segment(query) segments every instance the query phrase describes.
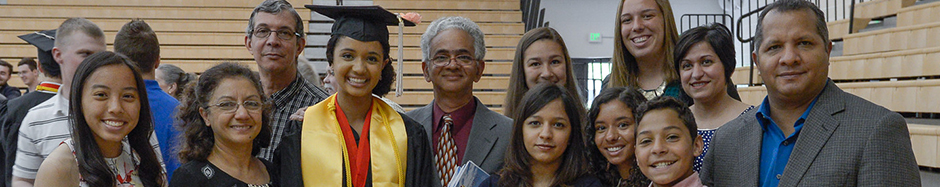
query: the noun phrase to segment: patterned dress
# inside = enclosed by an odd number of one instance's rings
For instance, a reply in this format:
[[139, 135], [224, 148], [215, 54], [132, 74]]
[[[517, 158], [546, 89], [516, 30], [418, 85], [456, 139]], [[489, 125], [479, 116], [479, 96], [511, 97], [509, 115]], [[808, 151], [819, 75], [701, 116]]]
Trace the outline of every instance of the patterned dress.
[[[694, 159], [693, 171], [699, 172], [703, 164], [703, 160], [708, 150], [710, 141], [717, 130], [717, 128], [713, 129], [699, 129], [697, 130], [699, 135], [702, 136], [704, 143], [703, 150], [702, 154]], [[742, 115], [755, 108], [754, 106], [750, 106], [738, 115]]]
[[[142, 187], [141, 181], [138, 176], [137, 168], [139, 165], [139, 158], [137, 154], [131, 150], [129, 144], [122, 142], [122, 152], [118, 157], [112, 158], [103, 158], [114, 174], [115, 184], [120, 187]], [[75, 154], [75, 150], [72, 139], [67, 139], [61, 143], [68, 145], [72, 151], [73, 157]], [[79, 187], [90, 187], [85, 181], [84, 178], [80, 176], [80, 180]], [[77, 163], [77, 156], [76, 161]]]

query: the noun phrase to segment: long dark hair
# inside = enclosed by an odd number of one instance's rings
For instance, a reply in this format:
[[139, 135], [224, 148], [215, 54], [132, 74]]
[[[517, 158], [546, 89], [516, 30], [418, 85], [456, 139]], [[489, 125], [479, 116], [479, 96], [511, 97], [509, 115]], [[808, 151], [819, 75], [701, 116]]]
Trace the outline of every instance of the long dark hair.
[[[591, 173], [597, 177], [606, 185], [616, 186], [622, 178], [616, 167], [610, 167], [610, 162], [601, 153], [594, 141], [596, 132], [595, 121], [598, 117], [600, 113], [600, 105], [606, 104], [615, 101], [623, 102], [631, 111], [635, 112], [638, 106], [648, 100], [636, 89], [629, 87], [613, 87], [602, 90], [594, 100], [591, 108], [588, 112], [584, 133], [585, 139], [587, 143], [587, 151], [589, 160], [591, 167]], [[636, 164], [634, 154], [633, 168], [631, 171], [629, 181], [637, 181], [642, 186], [648, 185], [648, 179], [641, 173]]]
[[521, 108], [512, 116], [514, 120], [513, 125], [512, 136], [504, 158], [504, 168], [497, 173], [500, 177], [499, 186], [533, 186], [531, 167], [532, 158], [525, 148], [522, 129], [526, 118], [541, 110], [544, 106], [556, 99], [561, 99], [565, 110], [571, 124], [571, 132], [569, 136], [567, 149], [563, 153], [560, 167], [555, 172], [555, 180], [551, 186], [558, 186], [574, 182], [578, 178], [588, 173], [587, 159], [585, 155], [585, 144], [581, 134], [584, 110], [582, 105], [573, 93], [569, 93], [566, 89], [556, 85], [547, 83], [542, 83], [529, 90], [520, 102]]
[[[391, 59], [389, 54], [390, 50], [390, 46], [388, 41], [384, 41], [378, 40], [384, 52], [383, 57], [383, 61], [389, 61], [383, 67], [381, 74], [381, 78], [377, 84], [375, 88], [372, 89], [372, 94], [380, 96], [385, 96], [391, 89], [392, 84], [395, 80], [395, 72], [393, 67], [391, 63], [390, 64]], [[343, 35], [335, 34], [334, 33], [328, 41], [326, 48], [326, 54], [328, 63], [331, 67], [333, 64], [333, 56], [336, 45], [341, 38], [348, 39], [353, 39]]]
[[[258, 76], [246, 67], [231, 62], [227, 62], [215, 66], [205, 71], [199, 78], [195, 85], [188, 86], [184, 93], [184, 99], [180, 106], [177, 117], [181, 123], [177, 128], [183, 133], [179, 136], [180, 141], [178, 157], [183, 163], [195, 160], [205, 161], [211, 152], [215, 144], [214, 133], [211, 128], [207, 126], [199, 112], [199, 109], [208, 107], [208, 103], [211, 96], [222, 81], [228, 78], [242, 78], [247, 79], [253, 83], [258, 93], [264, 93]], [[270, 120], [270, 114], [272, 110], [272, 106], [269, 102], [265, 102], [262, 111], [262, 120], [261, 129], [259, 133], [252, 143], [252, 155], [256, 155], [262, 148], [267, 147], [271, 137]], [[262, 94], [261, 98], [262, 102], [267, 100], [266, 96]]]
[[544, 40], [548, 40], [557, 43], [561, 48], [566, 64], [566, 72], [565, 88], [576, 96], [576, 99], [580, 101], [579, 91], [575, 76], [571, 59], [564, 41], [559, 33], [554, 29], [547, 27], [540, 27], [526, 32], [520, 40], [516, 48], [514, 60], [512, 66], [509, 86], [503, 107], [504, 107], [504, 115], [508, 116], [512, 116], [512, 112], [516, 109], [518, 103], [529, 89], [537, 85], [527, 85], [525, 74], [525, 60], [524, 51], [537, 41]]
[[[726, 87], [729, 96], [740, 101], [740, 97], [734, 84], [731, 78], [735, 68], [735, 57], [734, 45], [731, 33], [729, 29], [720, 23], [713, 23], [709, 25], [696, 27], [684, 32], [676, 46], [674, 57], [674, 69], [675, 73], [680, 74], [682, 60], [688, 53], [691, 48], [696, 44], [700, 42], [706, 42], [713, 50], [721, 62], [723, 69]], [[692, 98], [687, 98], [690, 102]], [[681, 94], [685, 96], [687, 94]]]
[[132, 150], [138, 154], [140, 164], [137, 166], [138, 176], [144, 186], [162, 186], [166, 183], [163, 176], [163, 171], [156, 154], [150, 142], [153, 126], [152, 117], [145, 86], [138, 67], [124, 55], [106, 51], [95, 53], [84, 59], [77, 69], [71, 84], [70, 99], [70, 119], [75, 157], [78, 162], [80, 174], [85, 182], [91, 186], [115, 186], [114, 174], [106, 163], [99, 146], [95, 140], [95, 135], [84, 118], [82, 106], [82, 93], [87, 79], [99, 68], [110, 65], [124, 65], [131, 69], [137, 86], [138, 101], [140, 102], [139, 116], [136, 127], [125, 137]]

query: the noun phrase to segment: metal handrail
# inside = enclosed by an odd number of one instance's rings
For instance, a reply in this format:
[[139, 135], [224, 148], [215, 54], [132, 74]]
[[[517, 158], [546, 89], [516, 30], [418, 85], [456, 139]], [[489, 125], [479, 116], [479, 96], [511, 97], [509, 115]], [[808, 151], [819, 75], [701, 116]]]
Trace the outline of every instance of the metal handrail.
[[758, 8], [739, 17], [736, 25], [737, 27], [737, 32], [736, 36], [739, 41], [743, 43], [745, 43], [749, 42], [753, 40], [753, 36], [749, 37], [748, 39], [744, 39], [741, 35], [742, 31], [741, 29], [742, 27], [741, 25], [743, 21], [743, 19], [748, 17], [763, 10], [766, 6], [761, 6], [763, 7]]
[[[704, 17], [707, 23], [709, 17], [713, 17], [716, 23], [717, 21], [719, 16], [722, 20], [723, 21], [719, 22], [728, 27], [733, 27], [734, 25], [733, 26], [734, 19], [731, 15], [727, 14], [683, 14], [680, 18], [680, 27], [686, 26], [685, 22], [685, 18], [689, 18], [690, 23], [691, 22], [693, 17], [698, 18]], [[725, 23], [725, 19], [723, 18], [729, 18], [726, 20], [731, 20], [732, 23], [730, 24]], [[684, 32], [684, 29], [680, 31], [680, 32]], [[733, 30], [733, 28], [728, 29]], [[691, 29], [691, 24], [690, 27]]]

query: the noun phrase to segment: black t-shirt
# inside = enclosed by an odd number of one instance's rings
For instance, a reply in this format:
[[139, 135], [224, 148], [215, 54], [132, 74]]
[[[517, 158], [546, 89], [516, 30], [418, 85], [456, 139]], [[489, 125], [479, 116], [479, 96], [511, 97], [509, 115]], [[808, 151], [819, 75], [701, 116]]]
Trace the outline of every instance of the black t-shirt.
[[[198, 187], [209, 186], [228, 187], [232, 186], [237, 187], [247, 187], [248, 184], [233, 177], [223, 171], [208, 161], [191, 161], [180, 166], [174, 173], [170, 182], [170, 187]], [[271, 179], [267, 186], [278, 186], [273, 182], [276, 176], [275, 171], [271, 163], [263, 159], [261, 159]]]

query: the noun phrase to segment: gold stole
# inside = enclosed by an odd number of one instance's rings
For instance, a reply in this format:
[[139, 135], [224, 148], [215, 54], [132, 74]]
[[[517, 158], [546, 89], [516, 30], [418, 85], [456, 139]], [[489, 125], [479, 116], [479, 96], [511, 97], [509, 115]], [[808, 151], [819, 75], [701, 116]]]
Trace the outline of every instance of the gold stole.
[[[310, 107], [305, 111], [301, 137], [301, 159], [302, 175], [305, 186], [342, 186], [344, 175], [347, 186], [352, 187], [352, 176], [349, 169], [344, 173], [342, 168], [351, 168], [342, 132], [336, 117], [336, 94], [319, 103]], [[372, 112], [369, 139], [370, 143], [372, 179], [373, 186], [379, 187], [404, 186], [407, 160], [407, 135], [402, 117], [393, 109], [377, 98], [373, 97], [372, 102]]]

